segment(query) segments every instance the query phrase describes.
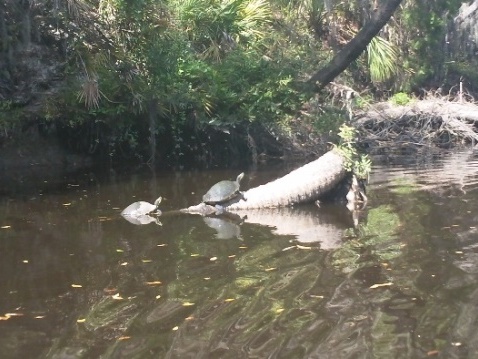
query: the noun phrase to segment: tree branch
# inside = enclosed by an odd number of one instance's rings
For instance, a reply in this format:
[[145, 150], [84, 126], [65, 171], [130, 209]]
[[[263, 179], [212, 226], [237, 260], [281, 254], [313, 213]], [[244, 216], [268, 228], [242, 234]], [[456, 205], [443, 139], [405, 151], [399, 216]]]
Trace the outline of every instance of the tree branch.
[[330, 62], [311, 77], [307, 82], [310, 84], [316, 85], [315, 90], [319, 91], [323, 88], [337, 76], [341, 73], [355, 60], [360, 56], [372, 39], [376, 36], [391, 17], [400, 4], [402, 0], [388, 0], [379, 7], [372, 16], [371, 20], [363, 26], [356, 36], [339, 51]]

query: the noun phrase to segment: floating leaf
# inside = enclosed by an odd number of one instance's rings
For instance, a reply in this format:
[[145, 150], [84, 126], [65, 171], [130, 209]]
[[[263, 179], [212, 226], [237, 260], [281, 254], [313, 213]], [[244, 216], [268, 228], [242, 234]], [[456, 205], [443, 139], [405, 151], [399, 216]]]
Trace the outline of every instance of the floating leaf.
[[236, 300], [233, 298], [228, 298], [223, 301], [227, 302], [231, 302]]
[[128, 265], [128, 262], [123, 262], [119, 265], [124, 266]]
[[179, 328], [180, 327], [176, 326], [172, 328], [173, 331], [177, 331]]
[[210, 261], [215, 261], [219, 258], [215, 257], [212, 257], [211, 256]]
[[116, 252], [121, 253], [125, 252], [124, 251], [123, 249], [116, 249]]
[[77, 323], [82, 323], [86, 322], [86, 319], [84, 318], [79, 318], [81, 319], [77, 319]]
[[35, 316], [34, 319], [42, 319], [46, 317], [45, 315], [37, 315], [39, 316]]
[[82, 288], [82, 285], [78, 284], [71, 284], [71, 287], [76, 288]]
[[168, 245], [169, 244], [164, 243], [163, 244], [159, 244], [156, 246], [160, 247], [164, 247]]
[[188, 302], [184, 302], [182, 305], [186, 307], [189, 306], [194, 306], [195, 304], [196, 303]]
[[150, 263], [153, 261], [150, 259], [143, 259], [142, 262], [145, 263]]
[[154, 298], [159, 299], [161, 298], [161, 295], [158, 295]]
[[189, 256], [193, 257], [197, 257], [200, 255], [198, 254], [194, 253], [196, 254], [192, 254]]
[[280, 313], [284, 311], [284, 309], [282, 308], [277, 309], [275, 311], [276, 313]]
[[236, 255], [229, 255], [228, 258], [232, 258], [231, 259], [236, 257]]
[[25, 259], [26, 260], [21, 261], [24, 263], [29, 263], [29, 261]]
[[297, 248], [297, 247], [295, 244], [294, 246], [290, 246], [283, 249], [281, 250], [284, 251], [291, 250], [292, 249]]
[[375, 284], [369, 287], [370, 289], [374, 289], [376, 288], [390, 286], [394, 284], [390, 282], [386, 282], [388, 283]]
[[72, 203], [71, 202], [69, 203], [64, 203], [61, 205], [66, 206], [71, 206]]
[[249, 247], [245, 246], [240, 246], [239, 249], [246, 249]]
[[3, 229], [9, 229], [12, 227], [9, 225], [5, 225], [1, 227], [0, 228]]

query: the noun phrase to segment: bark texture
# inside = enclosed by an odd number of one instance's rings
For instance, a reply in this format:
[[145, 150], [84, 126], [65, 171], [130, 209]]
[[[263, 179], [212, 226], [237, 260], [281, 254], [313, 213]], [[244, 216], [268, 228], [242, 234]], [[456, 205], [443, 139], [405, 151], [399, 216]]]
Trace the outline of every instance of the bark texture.
[[345, 176], [346, 172], [344, 168], [344, 159], [337, 151], [329, 151], [318, 159], [307, 164], [278, 179], [263, 185], [248, 190], [242, 193], [244, 198], [227, 206], [227, 210], [231, 211], [243, 209], [262, 208], [283, 207], [301, 203], [309, 203], [315, 201], [322, 195], [334, 188]]

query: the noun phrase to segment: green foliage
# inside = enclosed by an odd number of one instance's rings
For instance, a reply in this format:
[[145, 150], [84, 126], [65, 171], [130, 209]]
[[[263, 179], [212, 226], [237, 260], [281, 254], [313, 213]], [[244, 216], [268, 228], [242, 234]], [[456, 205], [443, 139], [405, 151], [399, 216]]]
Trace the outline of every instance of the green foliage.
[[367, 47], [368, 62], [371, 78], [373, 82], [383, 82], [389, 80], [397, 72], [398, 64], [398, 52], [393, 44], [380, 36], [375, 36]]
[[391, 102], [396, 105], [406, 105], [412, 101], [411, 97], [408, 94], [401, 92], [394, 94], [390, 99]]
[[340, 142], [336, 149], [345, 157], [345, 169], [350, 172], [352, 172], [360, 179], [364, 179], [368, 178], [371, 168], [372, 164], [370, 158], [366, 155], [360, 155], [357, 150], [355, 143], [356, 136], [357, 134], [355, 128], [344, 124], [339, 128], [338, 136], [340, 137]]
[[433, 1], [411, 1], [404, 3], [404, 5], [395, 29], [398, 35], [395, 41], [399, 47], [403, 56], [400, 82], [396, 84], [396, 88], [401, 89], [407, 89], [417, 86], [424, 86], [428, 80], [434, 77], [435, 80], [444, 74], [443, 67], [445, 62], [450, 60], [446, 58], [446, 52], [443, 47], [447, 30], [448, 23], [452, 20], [461, 4], [461, 0], [455, 0], [439, 1], [435, 0]]
[[316, 115], [316, 118], [313, 124], [314, 129], [319, 133], [323, 134], [326, 133], [337, 133], [340, 127], [344, 122], [347, 118], [347, 113], [342, 109], [336, 107], [328, 106], [322, 108], [320, 113]]

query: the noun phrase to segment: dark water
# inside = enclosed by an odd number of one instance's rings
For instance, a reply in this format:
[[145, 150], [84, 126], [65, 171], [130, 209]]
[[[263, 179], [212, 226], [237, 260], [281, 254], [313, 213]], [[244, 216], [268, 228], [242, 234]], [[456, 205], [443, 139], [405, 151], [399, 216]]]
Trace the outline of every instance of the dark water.
[[[196, 204], [210, 185], [223, 178], [235, 178], [240, 171], [152, 173], [147, 171], [128, 173], [95, 172], [51, 178], [47, 175], [21, 180], [0, 191], [0, 358], [442, 358], [478, 358], [478, 161], [469, 153], [458, 153], [433, 162], [417, 160], [406, 166], [377, 166], [371, 176], [368, 208], [355, 216], [341, 207], [300, 207], [293, 209], [249, 211], [246, 218], [204, 219], [198, 216], [163, 214], [160, 224], [134, 225], [119, 217], [120, 210], [138, 199], [153, 202], [159, 194], [163, 196], [162, 212]], [[284, 174], [288, 169], [247, 172], [242, 186], [247, 189]]]

